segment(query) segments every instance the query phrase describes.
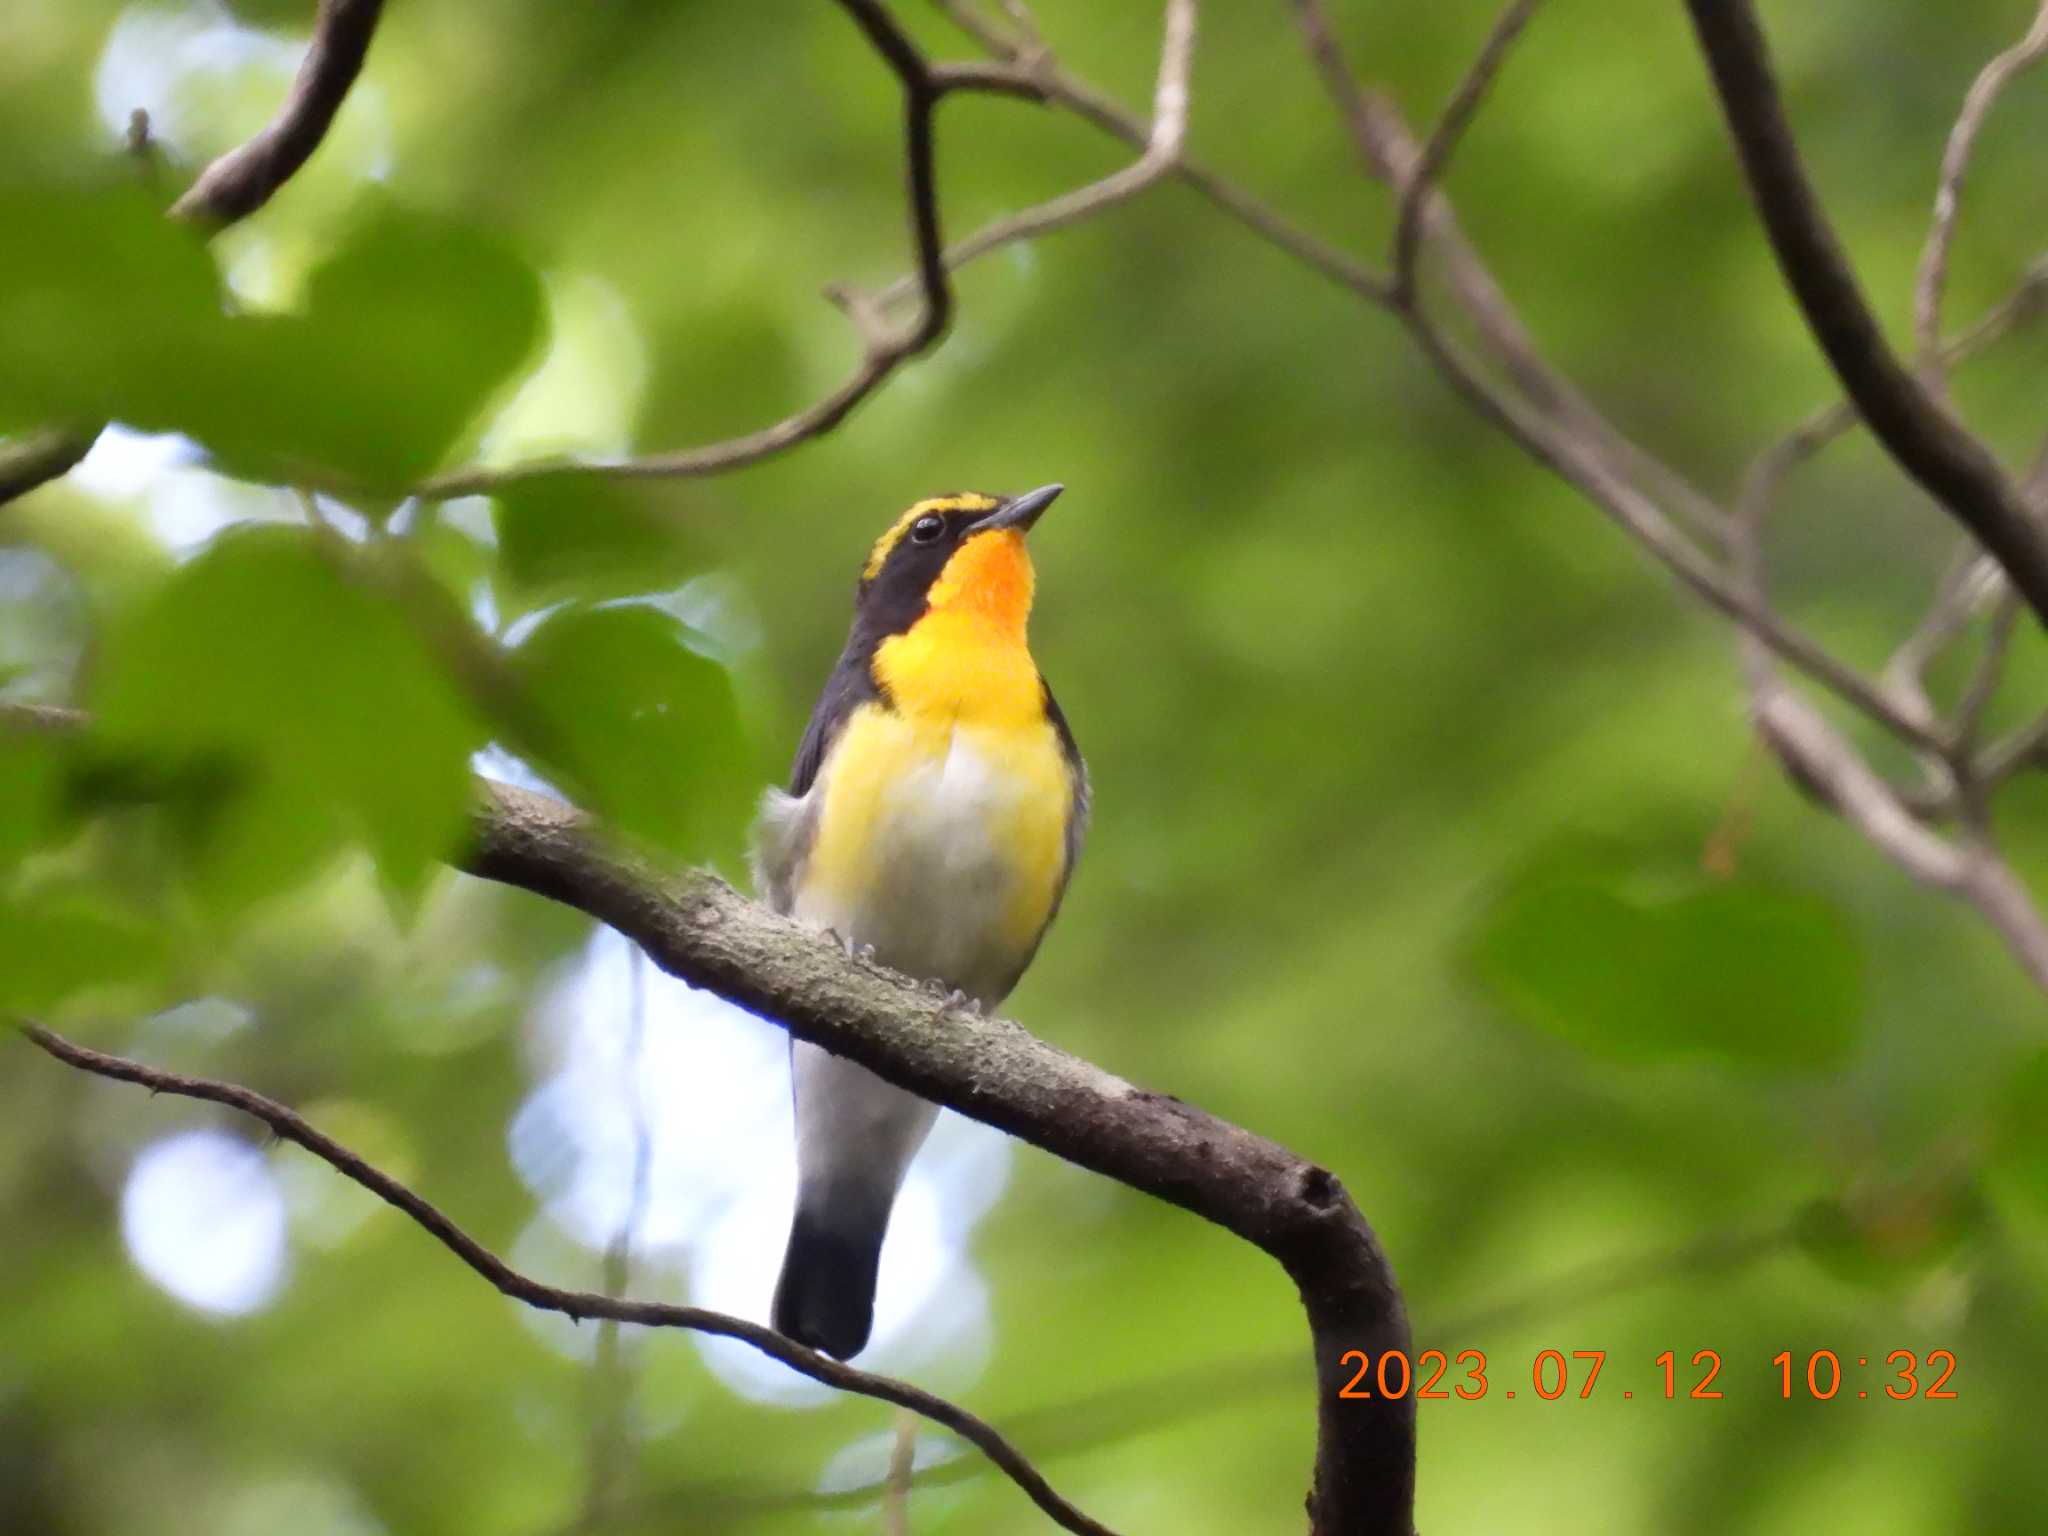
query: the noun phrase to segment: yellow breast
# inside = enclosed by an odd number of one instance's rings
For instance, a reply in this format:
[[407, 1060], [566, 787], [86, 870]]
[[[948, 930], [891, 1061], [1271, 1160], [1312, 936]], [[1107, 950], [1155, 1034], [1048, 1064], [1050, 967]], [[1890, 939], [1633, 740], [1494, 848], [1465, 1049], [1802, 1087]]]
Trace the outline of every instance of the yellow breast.
[[796, 892], [795, 914], [874, 948], [885, 963], [959, 988], [991, 1004], [999, 1001], [1028, 959], [1054, 908], [1065, 873], [1066, 835], [1074, 788], [1057, 737], [1040, 710], [1031, 719], [1003, 721], [896, 709], [870, 702], [850, 716], [822, 769], [817, 790], [823, 795], [813, 844]]

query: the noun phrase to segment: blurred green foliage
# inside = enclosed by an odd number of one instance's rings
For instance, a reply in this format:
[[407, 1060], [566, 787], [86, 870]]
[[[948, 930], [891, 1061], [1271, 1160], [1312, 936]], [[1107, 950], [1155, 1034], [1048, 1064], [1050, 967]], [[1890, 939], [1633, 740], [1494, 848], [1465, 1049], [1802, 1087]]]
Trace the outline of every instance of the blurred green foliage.
[[[2017, 1532], [2039, 1528], [2048, 1486], [2030, 1411], [2048, 1374], [2048, 1095], [2041, 1003], [1991, 934], [1777, 781], [1751, 772], [1729, 639], [1591, 512], [1468, 414], [1397, 329], [1175, 187], [962, 271], [954, 332], [830, 437], [740, 474], [699, 482], [533, 481], [484, 505], [398, 508], [396, 491], [436, 467], [553, 451], [685, 447], [775, 420], [837, 382], [855, 345], [820, 285], [886, 282], [905, 263], [897, 87], [833, 6], [394, 4], [334, 135], [272, 207], [208, 245], [159, 213], [194, 169], [264, 120], [295, 58], [238, 26], [303, 36], [312, 0], [15, 0], [0, 71], [0, 432], [109, 418], [195, 443], [187, 460], [131, 447], [0, 513], [0, 695], [90, 705], [91, 737], [0, 736], [0, 1001], [117, 1048], [303, 1103], [504, 1250], [535, 1220], [506, 1132], [548, 1053], [531, 1008], [588, 934], [576, 915], [436, 871], [460, 831], [471, 753], [495, 740], [653, 846], [736, 873], [749, 796], [778, 775], [839, 644], [860, 553], [902, 504], [949, 487], [1070, 486], [1039, 534], [1038, 652], [1091, 760], [1099, 814], [1072, 897], [1013, 1011], [1059, 1044], [1286, 1141], [1341, 1174], [1394, 1253], [1425, 1345], [1488, 1351], [1495, 1392], [1423, 1407], [1420, 1527], [1427, 1532]], [[229, 1321], [185, 1309], [124, 1256], [119, 1194], [137, 1154], [175, 1130], [235, 1120], [70, 1074], [19, 1046], [0, 1080], [0, 1531], [77, 1536], [274, 1531], [474, 1535], [875, 1529], [874, 1495], [816, 1496], [824, 1468], [891, 1418], [857, 1399], [801, 1413], [735, 1397], [682, 1338], [637, 1341], [630, 1386], [597, 1377], [387, 1210], [335, 1211], [320, 1169], [292, 1172], [291, 1272], [269, 1307]], [[1744, 203], [1679, 7], [1606, 4], [1542, 14], [1457, 160], [1459, 212], [1548, 352], [1628, 427], [1712, 488], [1831, 390]], [[1117, 1529], [1239, 1533], [1295, 1525], [1313, 1426], [1298, 1307], [1269, 1263], [1178, 1213], [1030, 1154], [974, 1242], [995, 1318], [992, 1353], [933, 1381], [1008, 1424], [1063, 1490]], [[1810, 161], [1882, 315], [1901, 326], [1943, 136], [1974, 71], [2030, 19], [2021, 0], [1882, 7], [1816, 0], [1765, 7]], [[1330, 239], [1371, 250], [1391, 224], [1387, 197], [1358, 178], [1281, 6], [1204, 7], [1192, 147]], [[1843, 653], [1874, 667], [1919, 610], [1952, 536], [1867, 444], [1844, 444], [1797, 484], [1771, 552], [1780, 599]], [[1121, 148], [1061, 114], [971, 97], [946, 104], [939, 151], [954, 234], [1123, 164]], [[1960, 325], [2009, 290], [2048, 228], [2038, 81], [2001, 104], [1971, 175], [1949, 314]], [[1426, 119], [1478, 46], [1491, 5], [1335, 6], [1370, 77]], [[1771, 1356], [1954, 1351], [1956, 1401], [1781, 1400]], [[1135, 104], [1150, 93], [1155, 7], [1037, 6], [1062, 62]], [[2048, 341], [2027, 333], [1958, 380], [1958, 404], [2009, 454], [2031, 449]], [[917, 1531], [1042, 1529], [1008, 1484], [968, 1464], [912, 1499]], [[1506, 1399], [1541, 1349], [1609, 1351], [1592, 1400]], [[2025, 876], [2048, 881], [2048, 794], [2015, 785], [1999, 825]], [[1652, 1360], [1720, 1353], [1722, 1401], [1662, 1401]], [[2048, 645], [2024, 632], [1993, 724], [2023, 719], [2048, 683]], [[149, 106], [161, 143], [153, 168], [119, 151], [128, 109]], [[623, 1459], [592, 1449], [606, 1395], [626, 1390]], [[904, 6], [935, 53], [971, 53], [926, 6]], [[595, 1467], [617, 1483], [612, 1514], [585, 1522]], [[683, 1286], [651, 1261], [636, 1289]]]

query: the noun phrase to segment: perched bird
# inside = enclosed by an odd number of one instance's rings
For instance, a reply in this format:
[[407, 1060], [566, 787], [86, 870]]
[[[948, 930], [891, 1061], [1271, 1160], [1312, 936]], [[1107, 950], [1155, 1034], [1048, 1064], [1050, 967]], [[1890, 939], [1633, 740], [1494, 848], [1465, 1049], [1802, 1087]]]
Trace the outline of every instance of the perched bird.
[[[835, 933], [847, 947], [948, 990], [970, 1005], [994, 1008], [1015, 986], [1054, 917], [1080, 850], [1089, 810], [1089, 783], [1074, 739], [1026, 644], [1035, 577], [1024, 536], [1063, 490], [1057, 483], [1011, 498], [959, 493], [916, 503], [874, 543], [859, 580], [850, 637], [801, 739], [788, 792], [767, 791], [754, 843], [756, 886], [776, 910]], [[878, 1263], [890, 1212], [908, 1166], [935, 1121], [938, 1108], [816, 1045], [791, 1040], [799, 1191], [772, 1314], [778, 1331], [843, 1360], [861, 1351], [870, 1336]]]

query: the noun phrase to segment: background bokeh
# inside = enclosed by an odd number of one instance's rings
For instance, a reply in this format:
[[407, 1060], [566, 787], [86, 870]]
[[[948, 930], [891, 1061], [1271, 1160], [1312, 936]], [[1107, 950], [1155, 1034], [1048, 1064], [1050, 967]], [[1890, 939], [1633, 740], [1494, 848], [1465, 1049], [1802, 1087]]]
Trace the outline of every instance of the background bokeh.
[[[640, 837], [736, 876], [754, 787], [779, 777], [840, 640], [860, 554], [902, 504], [947, 488], [1069, 485], [1040, 531], [1036, 648], [1091, 761], [1099, 814], [1063, 917], [1010, 1011], [1059, 1045], [1280, 1139], [1339, 1172], [1388, 1242], [1425, 1344], [1489, 1355], [1490, 1395], [1423, 1406], [1419, 1528], [1431, 1533], [2021, 1532], [2048, 1506], [2037, 1406], [2048, 1363], [2048, 1101], [2042, 1000], [1971, 913], [1909, 882], [1753, 755], [1727, 636], [1589, 508], [1477, 423], [1382, 316], [1167, 184], [1089, 224], [968, 267], [952, 334], [832, 435], [758, 468], [699, 483], [544, 482], [495, 503], [294, 496], [294, 465], [390, 486], [444, 463], [691, 445], [755, 427], [817, 397], [855, 361], [823, 283], [890, 280], [905, 262], [895, 86], [834, 6], [400, 0], [328, 144], [271, 207], [202, 250], [155, 210], [280, 99], [311, 17], [311, 0], [11, 0], [0, 73], [0, 434], [70, 417], [124, 421], [70, 478], [0, 511], [0, 695], [93, 707], [92, 741], [10, 740], [0, 759], [0, 1004], [154, 1063], [241, 1080], [296, 1105], [540, 1277], [678, 1299], [764, 1316], [791, 1184], [780, 1033], [661, 977], [575, 914], [441, 871], [470, 762], [568, 787]], [[746, 1352], [537, 1318], [493, 1294], [400, 1217], [229, 1115], [78, 1076], [18, 1044], [0, 1066], [0, 1529], [28, 1536], [430, 1536], [875, 1530], [893, 1411], [815, 1390]], [[1276, 1267], [1203, 1223], [948, 1116], [891, 1234], [875, 1363], [955, 1395], [1014, 1433], [1063, 1491], [1118, 1530], [1220, 1533], [1297, 1529], [1313, 1431], [1302, 1318]], [[1539, 16], [1455, 167], [1460, 214], [1550, 354], [1632, 430], [1720, 494], [1754, 451], [1832, 393], [1748, 211], [1679, 6], [1580, 0]], [[1900, 332], [1944, 132], [1974, 71], [2031, 20], [2021, 0], [1807, 1], [1765, 7], [1809, 157], [1879, 310]], [[1274, 3], [1204, 8], [1191, 147], [1331, 239], [1371, 252], [1390, 227]], [[1848, 441], [1795, 484], [1772, 551], [1787, 608], [1864, 666], [1910, 628], [1953, 537], [1867, 443]], [[973, 97], [945, 106], [939, 155], [954, 233], [1115, 168], [1121, 148], [1061, 114]], [[2009, 290], [2048, 232], [2048, 87], [2022, 81], [1995, 116], [1969, 186], [1949, 312], [1959, 324]], [[1487, 3], [1338, 5], [1362, 69], [1425, 120], [1479, 43]], [[1150, 95], [1157, 7], [1045, 0], [1037, 14], [1064, 63], [1140, 107]], [[1041, 1530], [1010, 1484], [926, 1434], [912, 1530]], [[1963, 374], [1959, 403], [2015, 457], [2040, 429], [2042, 339], [2022, 334]], [[2048, 880], [2048, 790], [2017, 782], [1999, 822], [2022, 873]], [[1954, 1401], [1887, 1401], [1884, 1355], [1952, 1350]], [[1537, 1400], [1530, 1365], [1540, 1350], [1608, 1352], [1592, 1399]], [[1995, 720], [2022, 720], [2048, 684], [2048, 647], [2025, 625]], [[1834, 1401], [1782, 1400], [1774, 1354], [1845, 1361]], [[152, 114], [154, 170], [119, 154], [133, 108]], [[1699, 1350], [1720, 1355], [1719, 1401], [1687, 1400]], [[935, 53], [974, 47], [904, 0]], [[315, 512], [356, 552], [339, 560], [304, 533]], [[511, 648], [478, 682], [476, 635]]]

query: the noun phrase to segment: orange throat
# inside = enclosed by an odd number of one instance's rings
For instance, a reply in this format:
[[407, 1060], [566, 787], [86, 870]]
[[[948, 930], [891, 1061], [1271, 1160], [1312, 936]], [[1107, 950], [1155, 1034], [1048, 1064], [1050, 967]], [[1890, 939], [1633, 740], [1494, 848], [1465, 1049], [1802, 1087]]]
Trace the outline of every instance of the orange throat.
[[910, 629], [881, 643], [874, 657], [875, 676], [900, 711], [993, 725], [1024, 725], [1042, 717], [1042, 686], [1028, 650], [1027, 630], [1035, 583], [1034, 572], [1022, 534], [1006, 529], [977, 534], [962, 544], [930, 587], [927, 610]]

